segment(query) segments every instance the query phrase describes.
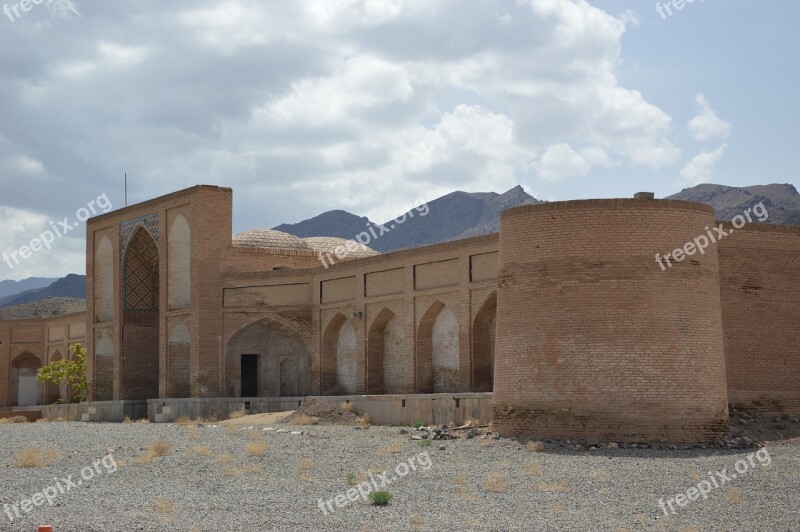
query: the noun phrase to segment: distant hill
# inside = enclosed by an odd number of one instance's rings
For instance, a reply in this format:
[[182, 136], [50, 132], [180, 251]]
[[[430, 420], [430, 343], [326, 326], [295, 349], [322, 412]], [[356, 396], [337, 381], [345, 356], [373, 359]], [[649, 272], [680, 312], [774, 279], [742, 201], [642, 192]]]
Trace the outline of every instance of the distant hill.
[[31, 277], [20, 281], [8, 280], [0, 281], [0, 300], [9, 296], [19, 295], [21, 293], [27, 291], [46, 287], [58, 279], [56, 278]]
[[0, 299], [0, 308], [5, 308], [20, 305], [53, 297], [81, 298], [85, 300], [86, 294], [86, 279], [84, 275], [70, 274], [65, 277], [59, 279], [45, 287], [36, 289], [28, 290], [22, 293]]
[[19, 319], [35, 318], [53, 316], [85, 311], [86, 305], [85, 299], [53, 297], [51, 298], [6, 308], [0, 308], [0, 320]]
[[[518, 186], [502, 194], [492, 192], [480, 193], [454, 192], [427, 203], [429, 211], [424, 215], [414, 208], [401, 225], [391, 219], [383, 224], [389, 231], [370, 242], [369, 246], [377, 251], [384, 253], [401, 249], [497, 232], [499, 228], [499, 217], [502, 210], [519, 205], [539, 202]], [[319, 236], [329, 236], [351, 239], [366, 229], [371, 222], [367, 217], [359, 217], [343, 210], [334, 210], [295, 224], [283, 224], [274, 228], [300, 237]]]
[[668, 198], [705, 203], [714, 207], [717, 219], [728, 220], [759, 203], [762, 201], [768, 212], [769, 216], [765, 223], [789, 225], [800, 225], [800, 194], [794, 186], [789, 184], [774, 184], [743, 187], [734, 187], [712, 184], [703, 184], [684, 190]]

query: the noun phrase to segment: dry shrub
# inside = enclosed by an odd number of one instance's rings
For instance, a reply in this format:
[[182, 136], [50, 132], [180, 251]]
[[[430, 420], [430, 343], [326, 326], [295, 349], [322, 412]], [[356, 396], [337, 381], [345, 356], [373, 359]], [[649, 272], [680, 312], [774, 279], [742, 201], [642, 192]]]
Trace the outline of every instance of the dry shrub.
[[174, 503], [171, 498], [159, 498], [154, 500], [152, 508], [154, 512], [161, 513], [173, 513], [176, 511]]
[[539, 441], [531, 441], [527, 443], [526, 448], [531, 452], [537, 453], [543, 451], [545, 447], [543, 442]]
[[298, 469], [305, 470], [310, 470], [313, 466], [313, 461], [309, 458], [304, 458], [306, 457], [299, 459], [298, 465]]
[[193, 425], [192, 425], [187, 428], [187, 429], [186, 433], [188, 437], [192, 439], [196, 439], [199, 435], [197, 427]]
[[141, 424], [150, 424], [150, 420], [147, 418], [142, 418], [138, 420], [137, 419], [136, 423]]
[[726, 493], [724, 497], [726, 501], [736, 504], [740, 504], [746, 502], [746, 499], [743, 492], [738, 489], [731, 489]]
[[604, 469], [594, 469], [590, 471], [590, 477], [599, 483], [604, 483], [608, 481], [608, 471]]
[[269, 446], [266, 441], [261, 441], [259, 442], [250, 442], [246, 444], [245, 449], [247, 453], [251, 456], [264, 456]]
[[487, 491], [497, 493], [506, 491], [508, 484], [508, 474], [504, 472], [493, 472], [485, 475], [483, 482], [483, 486]]
[[409, 521], [410, 525], [412, 526], [412, 530], [416, 531], [417, 530], [422, 526], [423, 522], [424, 522], [422, 517], [418, 515], [415, 514], [410, 516]]
[[482, 447], [488, 447], [493, 445], [493, 439], [489, 437], [485, 438], [483, 438], [479, 440], [479, 445]]
[[24, 423], [28, 423], [29, 421], [27, 417], [23, 416], [12, 416], [14, 417], [0, 419], [0, 424], [9, 424]]
[[133, 423], [133, 420], [128, 416], [124, 416], [122, 423], [125, 424], [129, 424]]
[[169, 443], [162, 441], [151, 443], [143, 454], [136, 458], [136, 462], [143, 464], [149, 464], [154, 462], [156, 458], [165, 456], [169, 454], [171, 447]]
[[346, 412], [353, 412], [354, 406], [354, 404], [348, 401], [342, 401], [339, 406], [342, 410]]
[[232, 455], [228, 454], [223, 454], [218, 456], [214, 459], [214, 463], [219, 464], [225, 464], [232, 463], [235, 459]]
[[467, 484], [468, 480], [466, 476], [462, 475], [457, 477], [453, 480], [453, 484], [461, 486]]
[[218, 420], [215, 416], [203, 417], [202, 416], [197, 418], [196, 422], [199, 423], [216, 423]]
[[527, 476], [538, 476], [541, 472], [541, 465], [535, 462], [531, 461], [526, 463], [526, 466], [523, 474]]
[[458, 501], [473, 503], [478, 501], [478, 495], [476, 491], [470, 490], [463, 486], [462, 486], [457, 489], [456, 497]]
[[315, 425], [319, 423], [319, 418], [303, 414], [296, 420], [293, 423], [297, 425]]
[[236, 419], [241, 418], [247, 415], [245, 410], [246, 409], [242, 408], [238, 410], [230, 413], [229, 415], [229, 419]]
[[180, 425], [189, 425], [193, 422], [192, 421], [188, 416], [180, 416], [175, 420], [175, 424]]
[[231, 465], [225, 466], [224, 470], [224, 474], [231, 476], [242, 476], [242, 475], [254, 472], [258, 470], [258, 466], [254, 464], [248, 464], [240, 468]]
[[190, 451], [191, 453], [195, 455], [207, 457], [210, 456], [211, 452], [208, 446], [199, 446], [197, 447], [193, 447]]
[[688, 475], [692, 480], [699, 481], [701, 477], [701, 476], [697, 469], [692, 469], [688, 470]]
[[385, 447], [374, 452], [376, 456], [384, 458], [393, 455], [402, 453], [404, 450], [404, 446], [400, 443], [394, 442]]
[[361, 415], [356, 418], [356, 424], [360, 427], [366, 427], [370, 426], [370, 419], [369, 415], [365, 413], [365, 414]]
[[543, 492], [561, 493], [569, 491], [569, 484], [565, 481], [560, 481], [553, 483], [540, 483], [535, 486], [536, 491]]
[[12, 465], [18, 468], [39, 468], [43, 467], [52, 461], [57, 456], [58, 452], [53, 449], [25, 449], [15, 454], [13, 458]]
[[567, 509], [565, 505], [559, 502], [556, 502], [552, 504], [552, 510], [557, 514], [563, 514], [567, 513]]

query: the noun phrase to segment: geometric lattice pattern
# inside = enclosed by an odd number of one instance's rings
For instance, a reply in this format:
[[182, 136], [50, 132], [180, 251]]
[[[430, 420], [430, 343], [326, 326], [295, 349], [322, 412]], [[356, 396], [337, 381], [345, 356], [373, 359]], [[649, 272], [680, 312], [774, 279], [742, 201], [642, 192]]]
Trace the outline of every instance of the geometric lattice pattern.
[[155, 242], [157, 246], [159, 242], [158, 219], [158, 214], [156, 213], [120, 223], [119, 227], [120, 233], [120, 249], [123, 250], [127, 249], [127, 244], [131, 237], [139, 227], [143, 227], [148, 231]]
[[159, 268], [159, 259], [157, 246], [154, 240], [144, 228], [139, 228], [131, 238], [125, 257], [123, 272], [125, 285], [125, 310], [158, 310], [159, 296], [159, 284], [158, 280]]

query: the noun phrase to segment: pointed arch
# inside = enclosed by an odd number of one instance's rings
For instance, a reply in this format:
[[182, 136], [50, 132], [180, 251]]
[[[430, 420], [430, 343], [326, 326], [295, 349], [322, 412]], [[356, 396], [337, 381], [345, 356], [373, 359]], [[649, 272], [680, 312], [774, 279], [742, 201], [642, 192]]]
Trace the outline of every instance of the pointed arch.
[[159, 308], [159, 279], [160, 269], [159, 250], [155, 238], [141, 225], [135, 231], [125, 248], [122, 272], [122, 283], [124, 287], [123, 308], [122, 349], [119, 374], [120, 386], [120, 400], [142, 400], [160, 397], [159, 381], [160, 377]]
[[367, 394], [403, 393], [405, 389], [406, 378], [405, 341], [405, 330], [399, 318], [389, 308], [383, 308], [373, 321], [368, 333], [367, 374]]
[[495, 331], [497, 307], [497, 294], [494, 290], [483, 304], [477, 314], [473, 323], [472, 332], [472, 349], [473, 391], [478, 392], [491, 392], [493, 388], [495, 347]]
[[359, 369], [357, 346], [357, 333], [352, 323], [341, 313], [337, 313], [326, 328], [322, 341], [322, 394], [326, 395], [357, 394]]
[[168, 232], [167, 245], [168, 275], [168, 308], [172, 310], [187, 309], [190, 305], [190, 271], [191, 267], [190, 252], [190, 242], [191, 230], [188, 222], [183, 214], [178, 214], [174, 219]]
[[229, 396], [240, 397], [252, 387], [258, 397], [270, 397], [285, 396], [288, 392], [293, 396], [306, 395], [308, 390], [308, 352], [306, 342], [300, 332], [286, 325], [267, 318], [262, 318], [243, 327], [233, 334], [226, 344], [225, 351], [225, 393]]
[[460, 360], [459, 329], [457, 318], [447, 306], [440, 301], [436, 301], [429, 308], [422, 317], [418, 328], [416, 358], [416, 381], [415, 385], [418, 393], [442, 393], [458, 391], [460, 387], [459, 382]]
[[41, 387], [36, 378], [38, 371], [42, 365], [41, 360], [35, 355], [28, 351], [26, 351], [16, 356], [12, 361], [11, 366], [11, 397], [12, 405], [21, 406], [30, 406], [40, 404], [41, 394]]
[[113, 250], [110, 239], [103, 235], [97, 245], [94, 260], [94, 289], [93, 293], [94, 301], [94, 319], [95, 323], [109, 322], [113, 320], [114, 308], [114, 293]]

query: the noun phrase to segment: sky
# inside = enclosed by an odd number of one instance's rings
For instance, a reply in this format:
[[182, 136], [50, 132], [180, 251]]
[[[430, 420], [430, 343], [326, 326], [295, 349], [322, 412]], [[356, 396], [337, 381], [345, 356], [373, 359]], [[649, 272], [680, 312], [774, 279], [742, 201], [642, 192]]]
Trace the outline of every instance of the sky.
[[0, 251], [10, 255], [51, 227], [63, 234], [24, 259], [0, 261], [0, 280], [85, 272], [85, 224], [79, 219], [124, 206], [123, 176], [127, 173], [130, 204], [202, 183], [234, 188], [234, 232], [295, 222], [338, 208], [378, 221], [455, 190], [503, 192], [519, 184], [537, 198], [549, 201], [629, 196], [638, 191], [651, 191], [661, 198], [702, 182], [739, 186], [784, 182], [798, 186], [798, 66], [800, 3], [790, 0], [708, 0], [655, 2], [636, 0], [175, 0], [0, 0]]

